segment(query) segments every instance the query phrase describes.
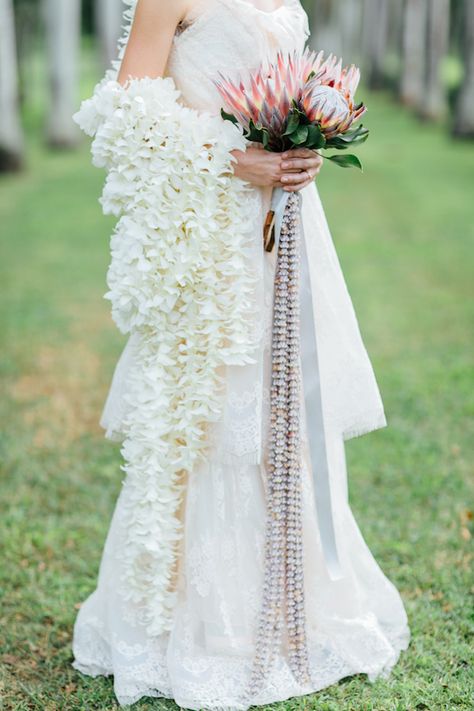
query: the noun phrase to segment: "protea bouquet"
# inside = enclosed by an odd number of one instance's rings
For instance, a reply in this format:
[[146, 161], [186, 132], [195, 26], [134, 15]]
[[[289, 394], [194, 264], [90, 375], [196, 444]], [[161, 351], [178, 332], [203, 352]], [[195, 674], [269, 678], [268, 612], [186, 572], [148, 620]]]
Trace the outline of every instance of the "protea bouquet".
[[[355, 104], [354, 97], [360, 78], [360, 70], [354, 66], [342, 68], [342, 61], [331, 55], [324, 60], [323, 52], [316, 53], [307, 49], [302, 53], [278, 54], [275, 63], [263, 63], [247, 82], [240, 81], [236, 83], [222, 76], [215, 83], [225, 103], [225, 108], [221, 112], [223, 118], [240, 125], [248, 141], [260, 142], [269, 151], [283, 151], [296, 147], [306, 147], [312, 149], [331, 149], [346, 150], [349, 146], [363, 143], [368, 138], [368, 130], [361, 125], [353, 129], [353, 125], [367, 111], [363, 103]], [[363, 167], [355, 155], [333, 155], [326, 158], [343, 167]]]

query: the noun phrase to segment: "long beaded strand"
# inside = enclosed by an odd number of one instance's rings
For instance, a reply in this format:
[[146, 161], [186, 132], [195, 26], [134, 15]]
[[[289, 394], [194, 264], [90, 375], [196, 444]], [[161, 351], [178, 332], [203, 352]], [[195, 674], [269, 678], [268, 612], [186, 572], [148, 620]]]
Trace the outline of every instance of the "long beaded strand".
[[[275, 280], [272, 340], [272, 376], [270, 396], [270, 425], [264, 577], [261, 610], [258, 628], [253, 670], [251, 676], [249, 694], [253, 696], [263, 682], [281, 640], [283, 612], [286, 616], [289, 651], [289, 664], [296, 679], [304, 686], [310, 679], [305, 626], [302, 536], [300, 424], [300, 397], [301, 379], [300, 375], [299, 318], [300, 204], [298, 195], [292, 193], [289, 197], [283, 218], [279, 242]], [[283, 608], [286, 591], [286, 609]]]
[[289, 199], [289, 219], [284, 228], [284, 233], [288, 232], [288, 253], [289, 265], [288, 304], [289, 308], [287, 317], [289, 341], [288, 346], [288, 381], [289, 385], [288, 402], [287, 454], [288, 462], [287, 485], [286, 570], [286, 609], [289, 649], [289, 663], [295, 677], [303, 685], [310, 681], [309, 665], [307, 649], [304, 600], [304, 582], [302, 520], [300, 412], [301, 379], [300, 364], [300, 238], [300, 205], [299, 196], [293, 193]]

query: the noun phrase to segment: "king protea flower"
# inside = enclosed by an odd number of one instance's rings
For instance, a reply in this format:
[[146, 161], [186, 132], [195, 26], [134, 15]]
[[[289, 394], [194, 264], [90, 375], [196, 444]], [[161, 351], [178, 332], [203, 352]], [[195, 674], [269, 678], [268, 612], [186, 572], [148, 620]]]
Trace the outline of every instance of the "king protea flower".
[[301, 100], [301, 107], [311, 123], [319, 123], [322, 131], [327, 139], [338, 134], [346, 133], [355, 121], [359, 119], [367, 111], [363, 103], [355, 105], [354, 96], [360, 81], [360, 70], [353, 65], [343, 69], [341, 61], [330, 55], [315, 76], [306, 83]]
[[221, 79], [215, 83], [228, 108], [243, 127], [248, 128], [251, 123], [264, 125], [274, 135], [281, 135], [293, 102], [301, 100], [303, 87], [313, 71], [318, 58], [322, 60], [322, 52], [316, 57], [315, 52], [305, 51], [301, 56], [295, 52], [285, 57], [281, 52], [277, 56], [277, 61], [273, 63], [262, 63], [255, 73], [249, 76], [247, 83], [241, 81], [237, 84], [220, 74]]
[[[330, 54], [325, 60], [323, 52], [316, 53], [306, 49], [302, 54], [295, 52], [285, 55], [279, 52], [274, 63], [264, 63], [245, 81], [234, 82], [221, 75], [215, 83], [225, 103], [226, 109], [221, 112], [223, 117], [241, 126], [248, 140], [262, 143], [267, 150], [283, 151], [293, 147], [306, 147], [315, 149], [334, 148], [344, 150], [352, 143], [360, 143], [367, 139], [368, 131], [360, 125], [357, 129], [352, 129], [353, 124], [367, 111], [363, 103], [355, 104], [354, 97], [360, 78], [360, 71], [353, 65], [343, 69], [342, 61]], [[357, 156], [327, 156], [342, 166], [361, 166]]]

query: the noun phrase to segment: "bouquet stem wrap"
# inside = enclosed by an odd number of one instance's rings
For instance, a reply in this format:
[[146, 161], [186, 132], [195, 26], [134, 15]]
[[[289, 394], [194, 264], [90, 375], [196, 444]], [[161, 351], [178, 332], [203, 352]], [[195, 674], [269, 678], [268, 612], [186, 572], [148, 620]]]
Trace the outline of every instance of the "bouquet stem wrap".
[[290, 667], [301, 685], [310, 683], [310, 675], [305, 625], [302, 523], [302, 504], [300, 414], [302, 379], [304, 386], [304, 396], [316, 506], [322, 549], [330, 578], [335, 581], [343, 576], [338, 553], [333, 515], [319, 372], [317, 341], [315, 332], [309, 268], [301, 219], [301, 194], [285, 192], [280, 187], [273, 192], [272, 210], [275, 214], [275, 242], [277, 250], [272, 341], [272, 377], [270, 397], [270, 446], [269, 457], [265, 562], [263, 594], [255, 657], [249, 692], [253, 696], [269, 668], [278, 645], [282, 629], [282, 616], [286, 615]]

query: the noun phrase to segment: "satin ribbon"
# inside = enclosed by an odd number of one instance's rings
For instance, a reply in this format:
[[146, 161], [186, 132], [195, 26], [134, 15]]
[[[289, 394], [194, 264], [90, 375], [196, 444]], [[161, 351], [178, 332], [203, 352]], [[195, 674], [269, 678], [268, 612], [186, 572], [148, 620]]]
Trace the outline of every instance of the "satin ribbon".
[[[300, 293], [300, 346], [307, 429], [314, 486], [315, 503], [323, 555], [330, 579], [335, 581], [342, 578], [343, 574], [338, 552], [333, 514], [329, 468], [321, 391], [320, 372], [313, 306], [309, 264], [306, 247], [302, 216], [300, 220], [301, 238]], [[286, 192], [281, 188], [275, 188], [272, 197], [271, 208], [275, 213], [275, 246], [278, 254], [279, 241], [284, 212], [290, 192]], [[302, 196], [298, 193], [301, 215]]]

